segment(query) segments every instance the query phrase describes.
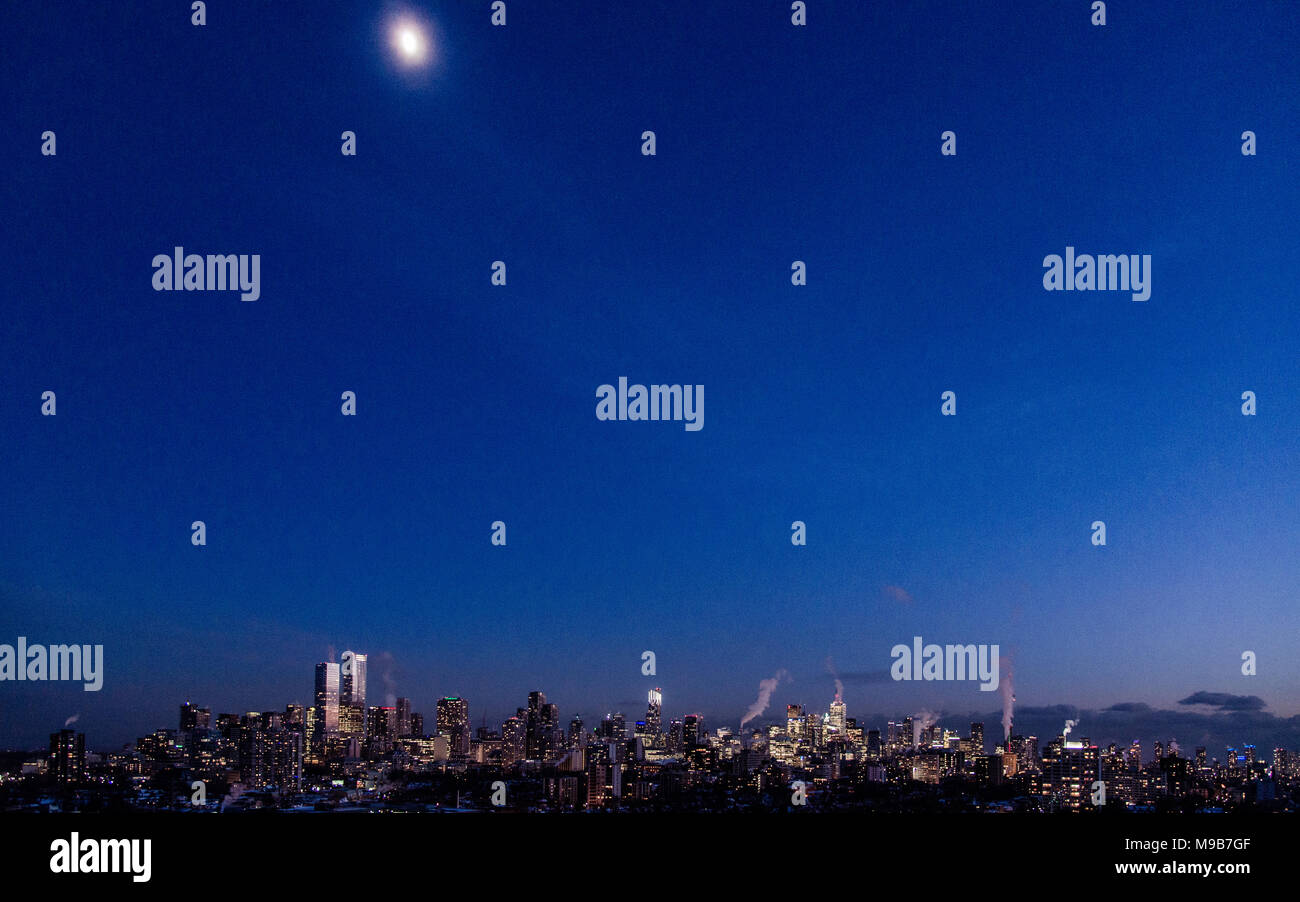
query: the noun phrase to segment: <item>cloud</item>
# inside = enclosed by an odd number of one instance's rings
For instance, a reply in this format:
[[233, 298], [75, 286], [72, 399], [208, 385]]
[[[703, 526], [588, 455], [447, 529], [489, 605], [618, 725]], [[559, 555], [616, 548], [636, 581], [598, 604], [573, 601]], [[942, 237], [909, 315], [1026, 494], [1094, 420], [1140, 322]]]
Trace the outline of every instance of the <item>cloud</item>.
[[[1300, 716], [1280, 717], [1263, 710], [1265, 702], [1256, 696], [1234, 696], [1226, 693], [1196, 692], [1167, 708], [1153, 707], [1144, 703], [1122, 702], [1094, 710], [1063, 704], [1039, 706], [1018, 705], [1013, 732], [1018, 735], [1038, 737], [1040, 747], [1059, 734], [1065, 719], [1079, 720], [1085, 725], [1072, 731], [1071, 738], [1086, 738], [1103, 748], [1112, 741], [1122, 748], [1137, 740], [1142, 743], [1144, 760], [1149, 760], [1153, 743], [1158, 740], [1167, 746], [1171, 739], [1177, 739], [1181, 748], [1189, 751], [1198, 746], [1205, 746], [1210, 757], [1224, 758], [1226, 746], [1239, 747], [1245, 743], [1255, 744], [1262, 757], [1270, 759], [1273, 748], [1300, 749]], [[972, 713], [971, 720], [997, 723], [1000, 712]]]
[[1131, 702], [1127, 703], [1117, 703], [1104, 710], [1113, 713], [1143, 713], [1152, 711], [1150, 706], [1143, 703], [1138, 703]]
[[1203, 691], [1199, 691], [1177, 702], [1181, 705], [1202, 705], [1216, 707], [1224, 711], [1261, 711], [1266, 705], [1264, 701], [1257, 696], [1243, 696]]
[[899, 586], [893, 585], [885, 585], [882, 592], [889, 598], [900, 603], [909, 605], [913, 603], [913, 598], [906, 590]]

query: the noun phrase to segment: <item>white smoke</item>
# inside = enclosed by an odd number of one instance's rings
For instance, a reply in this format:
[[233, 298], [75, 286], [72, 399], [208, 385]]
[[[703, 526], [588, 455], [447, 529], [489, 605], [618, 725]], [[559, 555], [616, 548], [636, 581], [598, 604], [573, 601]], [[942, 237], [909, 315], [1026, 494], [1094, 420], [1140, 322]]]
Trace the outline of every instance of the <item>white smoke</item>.
[[740, 725], [741, 729], [751, 720], [761, 715], [769, 705], [771, 696], [779, 684], [790, 679], [790, 674], [784, 669], [780, 669], [772, 678], [761, 680], [759, 686], [759, 693], [757, 699], [749, 708], [741, 721]]
[[395, 663], [394, 657], [390, 652], [384, 651], [370, 659], [369, 668], [371, 672], [378, 670], [385, 687], [385, 706], [390, 707], [396, 707], [396, 684], [393, 674]]
[[65, 720], [64, 727], [66, 729], [79, 720], [80, 714], [76, 713]]
[[1068, 737], [1073, 728], [1078, 725], [1078, 720], [1066, 720], [1064, 726], [1063, 735], [1062, 733], [1063, 738]]
[[1011, 734], [1012, 724], [1015, 702], [1013, 679], [1014, 670], [1011, 655], [1008, 654], [1000, 659], [1003, 672], [1000, 679], [999, 688], [1002, 698], [1002, 723], [1005, 738], [1009, 738]]
[[939, 720], [941, 715], [938, 713], [923, 709], [923, 710], [913, 715], [913, 731], [912, 744], [918, 747], [921, 743], [921, 733], [932, 726]]
[[832, 676], [834, 681], [836, 692], [836, 700], [843, 700], [843, 684], [833, 663], [832, 657], [828, 656], [825, 663], [828, 671]]

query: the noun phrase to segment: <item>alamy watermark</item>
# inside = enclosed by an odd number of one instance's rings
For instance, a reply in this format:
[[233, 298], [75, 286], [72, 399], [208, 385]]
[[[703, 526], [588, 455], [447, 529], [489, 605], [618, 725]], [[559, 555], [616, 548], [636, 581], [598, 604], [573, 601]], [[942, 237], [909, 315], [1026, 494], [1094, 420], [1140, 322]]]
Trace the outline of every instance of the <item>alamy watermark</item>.
[[182, 246], [176, 246], [172, 255], [158, 254], [153, 258], [152, 265], [155, 271], [152, 280], [154, 291], [173, 290], [201, 291], [210, 290], [241, 290], [240, 301], [257, 301], [260, 296], [260, 254], [232, 254], [185, 254]]
[[890, 671], [893, 680], [981, 680], [980, 691], [996, 691], [999, 684], [999, 645], [923, 645], [921, 636], [915, 636], [911, 647], [899, 643], [891, 649], [891, 657], [895, 659]]
[[103, 645], [28, 645], [25, 637], [19, 636], [16, 645], [0, 644], [0, 681], [84, 681], [84, 691], [100, 691], [103, 680]]
[[1054, 253], [1043, 258], [1044, 273], [1042, 282], [1045, 290], [1080, 290], [1111, 290], [1132, 291], [1132, 301], [1147, 301], [1151, 294], [1151, 255], [1094, 255], [1084, 254], [1076, 256], [1074, 246], [1067, 246], [1064, 258]]
[[600, 385], [595, 392], [597, 397], [596, 416], [601, 421], [616, 420], [671, 420], [684, 421], [685, 431], [699, 431], [704, 426], [703, 401], [703, 385], [657, 385], [629, 384], [626, 376], [619, 376], [617, 389], [611, 384]]

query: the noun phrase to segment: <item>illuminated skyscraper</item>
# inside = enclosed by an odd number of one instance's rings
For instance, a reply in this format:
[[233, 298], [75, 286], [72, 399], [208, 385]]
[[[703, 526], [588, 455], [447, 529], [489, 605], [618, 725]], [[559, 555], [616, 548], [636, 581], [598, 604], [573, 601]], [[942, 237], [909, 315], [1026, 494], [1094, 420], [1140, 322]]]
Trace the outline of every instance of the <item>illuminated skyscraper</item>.
[[321, 662], [316, 667], [315, 704], [317, 709], [316, 726], [318, 736], [327, 737], [337, 734], [338, 730], [340, 667], [338, 663]]
[[843, 735], [846, 728], [846, 706], [842, 700], [838, 692], [830, 706], [827, 722], [827, 726], [837, 735]]
[[971, 726], [970, 743], [972, 756], [984, 756], [984, 724], [981, 722], [973, 722]]
[[518, 716], [512, 716], [503, 723], [502, 730], [502, 749], [503, 763], [508, 765], [524, 759], [526, 754], [527, 738], [527, 724], [525, 719]]
[[467, 700], [457, 697], [444, 697], [437, 702], [437, 732], [448, 737], [450, 753], [454, 757], [468, 756], [470, 743], [470, 725]]
[[340, 677], [340, 704], [358, 707], [364, 711], [366, 707], [367, 687], [367, 655], [350, 652], [345, 652]]
[[648, 691], [648, 705], [645, 731], [651, 742], [657, 745], [662, 731], [661, 719], [662, 705], [662, 695], [660, 689], [656, 688]]

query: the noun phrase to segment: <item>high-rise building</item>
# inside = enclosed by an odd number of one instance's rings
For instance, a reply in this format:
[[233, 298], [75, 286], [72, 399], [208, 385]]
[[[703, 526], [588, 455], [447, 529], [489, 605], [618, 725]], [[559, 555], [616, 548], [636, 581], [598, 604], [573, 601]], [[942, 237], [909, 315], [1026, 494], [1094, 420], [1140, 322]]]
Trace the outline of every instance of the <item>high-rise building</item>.
[[336, 735], [338, 731], [340, 668], [338, 663], [323, 662], [316, 665], [315, 696], [315, 705], [317, 709], [316, 726], [318, 737], [327, 738]]
[[344, 653], [341, 669], [340, 694], [340, 704], [358, 707], [364, 711], [366, 707], [367, 689], [367, 655], [348, 651]]
[[624, 715], [619, 713], [606, 714], [600, 725], [600, 735], [604, 740], [621, 741], [626, 739], [626, 728]]
[[437, 702], [436, 721], [437, 732], [448, 737], [450, 754], [454, 757], [466, 757], [469, 752], [471, 733], [467, 700], [457, 697], [444, 697]]
[[1048, 803], [1075, 810], [1091, 806], [1091, 787], [1093, 782], [1100, 778], [1098, 748], [1082, 741], [1069, 741], [1062, 738], [1052, 742], [1044, 753], [1042, 795]]
[[707, 735], [704, 726], [703, 716], [699, 714], [690, 714], [685, 716], [682, 727], [683, 743], [685, 748], [689, 749], [701, 744], [703, 738]]
[[411, 710], [410, 699], [405, 697], [398, 697], [396, 700], [396, 715], [395, 734], [400, 737], [405, 737], [410, 735], [411, 729]]
[[662, 694], [660, 689], [656, 688], [648, 691], [648, 704], [645, 725], [645, 732], [652, 743], [657, 745], [662, 731]]
[[518, 716], [513, 716], [506, 719], [502, 727], [502, 747], [503, 763], [507, 765], [524, 759], [527, 753], [527, 741], [528, 727], [526, 719]]
[[195, 706], [188, 701], [180, 707], [180, 731], [187, 732], [204, 731], [210, 729], [211, 709]]
[[684, 750], [684, 730], [682, 721], [674, 719], [670, 723], [667, 740], [667, 750], [671, 753], [678, 753]]
[[793, 742], [799, 742], [803, 737], [803, 712], [802, 705], [796, 704], [789, 704], [787, 707], [787, 736]]
[[841, 736], [845, 733], [846, 727], [846, 706], [837, 692], [830, 706], [826, 725], [836, 734]]
[[562, 735], [558, 720], [558, 709], [556, 705], [547, 703], [544, 692], [539, 690], [529, 693], [528, 707], [525, 716], [525, 755], [529, 760], [548, 761], [554, 760], [558, 755], [560, 744], [559, 739]]
[[979, 756], [984, 756], [984, 724], [980, 721], [971, 723], [970, 743], [972, 755]]
[[50, 735], [49, 752], [49, 772], [59, 783], [78, 783], [85, 775], [85, 738], [83, 733], [78, 733], [71, 729], [64, 729]]

